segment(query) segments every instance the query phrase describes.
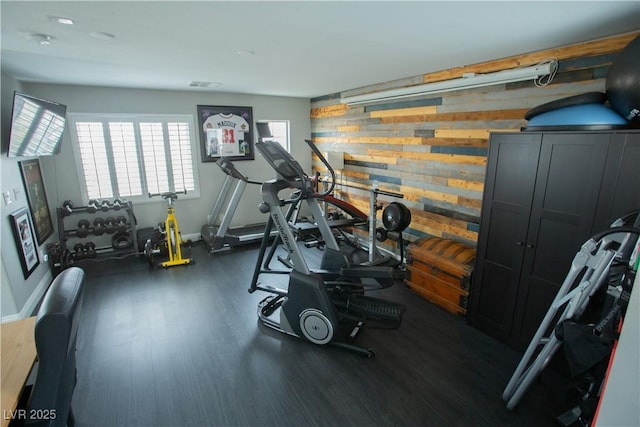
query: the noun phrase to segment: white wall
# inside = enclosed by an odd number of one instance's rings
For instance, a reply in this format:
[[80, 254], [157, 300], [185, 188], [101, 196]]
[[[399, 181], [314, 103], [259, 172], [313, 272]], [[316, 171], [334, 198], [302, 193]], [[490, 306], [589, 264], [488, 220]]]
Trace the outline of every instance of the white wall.
[[[225, 94], [188, 91], [165, 91], [20, 83], [2, 74], [2, 122], [3, 126], [2, 191], [15, 187], [23, 188], [16, 160], [6, 158], [6, 143], [13, 91], [17, 89], [25, 93], [65, 104], [69, 113], [181, 114], [191, 114], [197, 127], [196, 105], [252, 106], [254, 121], [272, 119], [290, 120], [292, 155], [299, 161], [303, 168], [311, 173], [311, 153], [304, 140], [310, 138], [310, 99], [236, 94]], [[66, 199], [81, 205], [80, 188], [73, 147], [67, 130], [59, 155], [40, 158], [50, 208], [56, 228], [56, 210]], [[2, 256], [8, 282], [2, 284], [2, 318], [21, 311], [49, 268], [43, 263], [25, 283], [20, 269], [7, 220], [2, 224]], [[198, 233], [205, 222], [225, 176], [214, 162], [201, 163], [199, 150], [197, 154], [200, 189], [200, 198], [178, 200], [175, 205], [182, 235]], [[261, 200], [258, 186], [248, 185], [231, 225], [253, 224], [266, 221], [267, 217], [257, 210]], [[166, 202], [157, 198], [145, 203], [133, 204], [139, 228], [156, 226], [166, 216]], [[257, 151], [254, 160], [235, 162], [236, 167], [252, 180], [262, 181], [276, 177], [275, 173]], [[16, 208], [27, 204], [23, 198], [16, 204], [2, 208], [3, 218]], [[56, 233], [48, 241], [59, 240]]]

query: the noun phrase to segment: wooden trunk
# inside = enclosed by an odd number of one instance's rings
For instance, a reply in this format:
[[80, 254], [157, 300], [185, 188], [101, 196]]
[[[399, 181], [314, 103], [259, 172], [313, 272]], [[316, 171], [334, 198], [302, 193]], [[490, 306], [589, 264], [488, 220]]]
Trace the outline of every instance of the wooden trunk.
[[407, 275], [405, 281], [406, 285], [415, 292], [433, 303], [455, 314], [466, 316], [468, 304], [468, 297], [476, 251], [475, 249], [464, 244], [448, 239], [430, 237], [416, 240], [408, 246], [407, 255]]

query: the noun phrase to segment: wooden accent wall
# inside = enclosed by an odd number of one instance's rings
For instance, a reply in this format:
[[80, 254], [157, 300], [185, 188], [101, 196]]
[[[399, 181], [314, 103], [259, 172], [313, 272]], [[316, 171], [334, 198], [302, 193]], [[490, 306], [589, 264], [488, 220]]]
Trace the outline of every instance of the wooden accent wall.
[[[640, 33], [634, 32], [613, 37], [456, 68], [319, 97], [311, 100], [311, 119], [312, 139], [323, 152], [333, 151], [344, 152], [345, 168], [338, 172], [337, 195], [368, 213], [369, 188], [377, 181], [379, 188], [404, 194], [404, 202], [411, 210], [413, 221], [403, 237], [410, 241], [426, 236], [446, 237], [475, 246], [478, 234], [489, 137], [490, 132], [517, 131], [527, 124], [523, 117], [528, 109], [556, 99], [592, 91], [604, 91], [607, 71], [616, 54]], [[340, 97], [460, 77], [465, 73], [488, 73], [521, 66], [534, 65], [550, 58], [557, 58], [560, 64], [557, 74], [549, 86], [536, 87], [533, 82], [512, 83], [413, 98], [352, 106], [340, 104]], [[323, 175], [326, 171], [315, 157], [312, 166]], [[396, 241], [386, 241], [387, 248], [395, 249]], [[385, 204], [395, 200], [381, 196], [380, 201]]]

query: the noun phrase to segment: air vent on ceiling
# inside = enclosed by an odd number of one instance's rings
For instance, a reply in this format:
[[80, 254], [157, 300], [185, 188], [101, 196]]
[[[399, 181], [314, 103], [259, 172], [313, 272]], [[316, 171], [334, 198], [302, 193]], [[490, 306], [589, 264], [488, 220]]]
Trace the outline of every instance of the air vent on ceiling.
[[214, 88], [219, 86], [223, 83], [214, 82], [200, 81], [192, 81], [189, 85], [190, 87], [207, 88]]

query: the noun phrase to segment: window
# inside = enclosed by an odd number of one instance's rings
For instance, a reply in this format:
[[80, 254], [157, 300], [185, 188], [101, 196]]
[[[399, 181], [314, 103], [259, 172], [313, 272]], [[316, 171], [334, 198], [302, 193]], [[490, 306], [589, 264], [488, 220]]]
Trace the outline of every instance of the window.
[[282, 145], [287, 151], [290, 151], [289, 138], [289, 121], [281, 120], [269, 120], [265, 121], [262, 121], [268, 123], [272, 136], [270, 139], [276, 141]]
[[71, 134], [79, 161], [79, 171], [84, 183], [83, 196], [87, 201], [91, 199], [148, 197], [148, 193], [161, 193], [169, 191], [197, 191], [197, 186], [193, 154], [194, 150], [193, 118], [189, 116], [143, 116], [137, 115], [121, 116], [69, 114]]

